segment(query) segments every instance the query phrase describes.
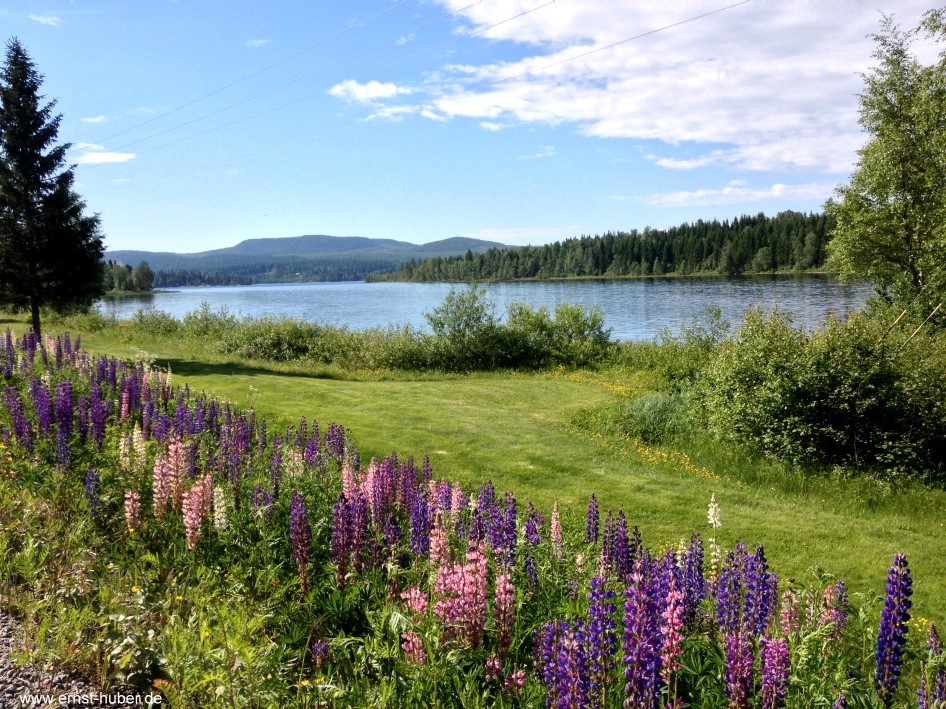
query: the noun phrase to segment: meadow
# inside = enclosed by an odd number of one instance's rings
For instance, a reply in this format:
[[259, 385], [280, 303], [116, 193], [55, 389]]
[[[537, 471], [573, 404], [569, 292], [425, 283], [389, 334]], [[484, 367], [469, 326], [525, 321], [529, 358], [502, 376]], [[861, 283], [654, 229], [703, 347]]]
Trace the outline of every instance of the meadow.
[[[145, 397], [125, 413], [119, 376], [101, 445], [77, 446], [82, 464], [63, 467], [52, 423], [44, 452], [21, 458], [13, 440], [3, 499], [19, 500], [5, 510], [4, 605], [34, 621], [36, 655], [73, 664], [103, 681], [158, 686], [183, 706], [339, 706], [401, 703], [436, 706], [618, 705], [643, 682], [641, 706], [675, 697], [689, 706], [785, 705], [775, 667], [791, 662], [784, 683], [790, 706], [831, 706], [844, 693], [850, 706], [913, 705], [933, 623], [944, 623], [946, 493], [923, 481], [801, 465], [735, 445], [687, 418], [686, 387], [668, 386], [699, 352], [693, 338], [627, 345], [592, 365], [556, 364], [476, 373], [352, 366], [306, 357], [261, 358], [225, 351], [227, 324], [204, 313], [200, 333], [156, 318], [118, 323], [82, 316], [53, 324], [80, 339], [91, 359], [50, 368], [48, 391], [72, 369], [87, 374], [99, 355], [135, 362], [126, 381], [148, 382], [154, 407], [163, 406], [169, 421], [206, 417], [214, 400], [217, 423], [180, 435], [190, 453], [163, 515], [154, 515], [159, 463], [173, 460], [173, 427], [144, 436], [158, 409], [144, 422]], [[883, 600], [904, 576], [900, 553], [910, 562], [912, 617], [905, 625], [907, 671], [898, 693], [874, 685], [874, 653]], [[223, 458], [229, 427], [244, 419], [243, 471], [238, 476]], [[30, 371], [12, 343], [11, 375], [27, 401], [44, 367]], [[633, 630], [661, 648], [632, 680]], [[474, 610], [452, 609], [465, 577], [483, 598]], [[677, 620], [666, 619], [669, 579], [682, 595]], [[625, 604], [646, 606], [647, 626], [634, 630]], [[759, 585], [772, 568], [779, 575], [758, 611]], [[621, 667], [601, 665], [599, 642], [617, 652]], [[41, 537], [63, 542], [50, 560], [35, 544]], [[593, 493], [603, 532], [591, 535], [589, 501]], [[108, 631], [96, 639], [87, 625], [99, 616], [109, 617]], [[124, 487], [139, 496], [138, 518], [130, 517]], [[723, 513], [710, 526], [706, 507], [714, 495]], [[683, 634], [678, 650], [664, 646], [673, 633], [666, 622]], [[225, 518], [218, 527], [210, 518], [219, 496]], [[371, 514], [350, 507], [363, 494]], [[933, 684], [939, 671], [934, 661], [924, 669]], [[888, 646], [899, 648], [895, 616]], [[64, 568], [83, 581], [62, 584]], [[86, 465], [96, 468], [99, 482], [90, 485]], [[29, 508], [59, 513], [45, 521]], [[322, 435], [310, 451], [315, 419]], [[563, 670], [553, 656], [579, 664]]]

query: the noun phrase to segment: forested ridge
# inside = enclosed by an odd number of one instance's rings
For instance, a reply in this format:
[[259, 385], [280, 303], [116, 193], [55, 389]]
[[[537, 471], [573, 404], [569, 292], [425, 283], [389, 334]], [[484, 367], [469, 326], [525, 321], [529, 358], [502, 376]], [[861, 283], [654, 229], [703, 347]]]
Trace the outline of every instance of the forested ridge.
[[762, 213], [752, 216], [744, 215], [731, 220], [698, 221], [667, 229], [651, 229], [611, 232], [601, 235], [581, 237], [539, 246], [493, 248], [481, 253], [468, 252], [464, 256], [432, 258], [412, 261], [389, 273], [368, 277], [372, 280], [441, 281], [499, 280], [575, 277], [616, 277], [717, 272], [732, 275], [744, 273], [818, 269], [824, 265], [826, 246], [834, 222], [824, 214], [786, 211], [770, 218]]

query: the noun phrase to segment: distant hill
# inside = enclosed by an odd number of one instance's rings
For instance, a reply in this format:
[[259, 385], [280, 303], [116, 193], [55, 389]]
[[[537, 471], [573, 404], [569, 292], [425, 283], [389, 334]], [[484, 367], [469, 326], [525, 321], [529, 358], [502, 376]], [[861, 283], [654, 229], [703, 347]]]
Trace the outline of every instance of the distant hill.
[[106, 251], [106, 259], [134, 266], [145, 260], [155, 273], [155, 287], [213, 284], [298, 281], [357, 280], [397, 267], [412, 260], [463, 255], [468, 251], [478, 253], [493, 248], [505, 248], [501, 243], [461, 237], [455, 237], [419, 245], [401, 241], [354, 236], [306, 235], [294, 237], [249, 239], [230, 247], [194, 253], [157, 252], [134, 250]]

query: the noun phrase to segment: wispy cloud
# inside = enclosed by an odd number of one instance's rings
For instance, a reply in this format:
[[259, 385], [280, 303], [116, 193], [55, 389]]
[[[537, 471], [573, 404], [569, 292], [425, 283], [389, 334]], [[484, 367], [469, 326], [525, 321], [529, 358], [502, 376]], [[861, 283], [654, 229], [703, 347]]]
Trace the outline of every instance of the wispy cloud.
[[135, 154], [131, 153], [111, 152], [106, 151], [102, 152], [90, 152], [79, 156], [74, 160], [78, 164], [96, 164], [119, 163], [126, 162], [135, 158]]
[[387, 99], [399, 95], [412, 93], [412, 89], [405, 87], [401, 87], [393, 83], [387, 82], [370, 81], [363, 84], [353, 80], [346, 80], [331, 87], [327, 93], [337, 98], [356, 103], [370, 103], [380, 99]]
[[81, 118], [82, 122], [94, 124], [99, 124], [107, 122], [108, 120], [107, 116], [103, 115], [99, 115], [91, 117]]
[[269, 44], [271, 40], [267, 39], [250, 39], [245, 42], [244, 46], [248, 48], [259, 48]]
[[647, 205], [663, 207], [708, 206], [768, 200], [822, 200], [830, 196], [837, 183], [830, 182], [789, 185], [777, 183], [769, 187], [759, 188], [746, 187], [742, 181], [734, 181], [723, 188], [657, 193], [646, 196], [643, 200]]
[[533, 154], [520, 156], [520, 159], [525, 159], [529, 160], [536, 159], [540, 159], [553, 156], [555, 151], [554, 146], [542, 146], [540, 150]]
[[59, 26], [62, 24], [62, 20], [58, 17], [54, 16], [49, 16], [29, 15], [29, 19], [41, 24], [49, 26]]

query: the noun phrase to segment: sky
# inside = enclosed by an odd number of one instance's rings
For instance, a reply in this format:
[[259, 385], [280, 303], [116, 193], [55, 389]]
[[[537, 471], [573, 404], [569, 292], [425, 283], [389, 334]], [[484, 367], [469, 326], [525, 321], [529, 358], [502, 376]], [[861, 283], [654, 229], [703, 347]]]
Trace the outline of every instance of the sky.
[[[514, 244], [539, 244], [584, 235], [788, 210], [818, 211], [837, 186], [846, 182], [867, 137], [858, 124], [858, 99], [884, 12], [905, 29], [915, 26], [933, 0], [391, 0], [332, 2], [212, 0], [0, 0], [0, 39], [18, 38], [44, 78], [42, 92], [62, 116], [58, 142], [73, 144], [67, 160], [76, 165], [76, 190], [101, 221], [106, 249], [194, 252], [234, 245], [245, 239], [319, 234], [356, 235], [424, 243], [458, 235]], [[915, 49], [922, 60], [933, 61], [933, 48], [920, 42]]]

